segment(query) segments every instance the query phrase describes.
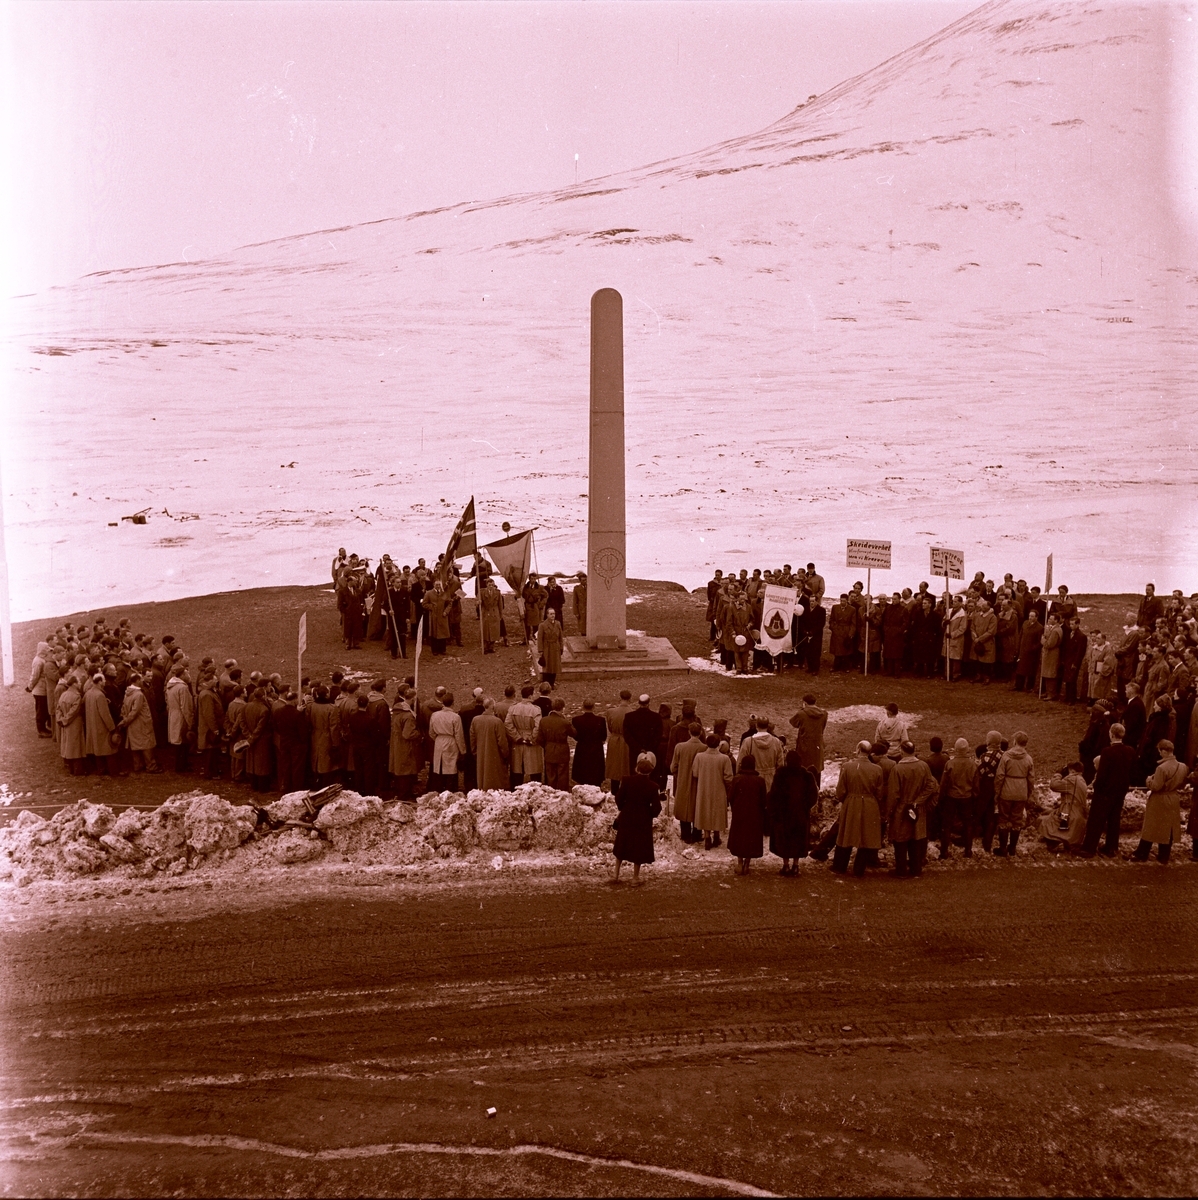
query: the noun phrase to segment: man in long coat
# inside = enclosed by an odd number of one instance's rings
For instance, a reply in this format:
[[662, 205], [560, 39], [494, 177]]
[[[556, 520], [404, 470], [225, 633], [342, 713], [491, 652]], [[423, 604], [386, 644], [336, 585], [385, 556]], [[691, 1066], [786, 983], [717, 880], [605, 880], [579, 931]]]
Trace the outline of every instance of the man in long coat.
[[396, 699], [391, 716], [389, 758], [388, 764], [389, 772], [394, 778], [398, 799], [402, 802], [414, 802], [416, 782], [422, 765], [422, 751], [423, 736], [418, 727], [414, 713], [406, 697], [401, 694]]
[[483, 629], [484, 653], [494, 653], [495, 645], [501, 637], [502, 596], [493, 580], [488, 578], [481, 592], [480, 599]]
[[917, 877], [922, 873], [927, 844], [927, 804], [937, 795], [939, 790], [928, 764], [916, 756], [914, 744], [907, 740], [900, 745], [902, 756], [890, 772], [887, 788], [888, 812], [888, 834], [895, 850], [895, 875]]
[[885, 802], [883, 769], [869, 759], [873, 744], [863, 740], [857, 745], [857, 757], [843, 764], [835, 793], [841, 807], [837, 824], [837, 839], [832, 870], [839, 874], [847, 874], [850, 856], [854, 847], [853, 874], [859, 877], [864, 875], [866, 860], [872, 857], [869, 852], [881, 849], [882, 811]]
[[85, 685], [83, 696], [86, 753], [94, 759], [97, 773], [113, 774], [112, 759], [116, 752], [112, 736], [115, 726], [103, 685], [103, 675], [97, 674]]
[[433, 755], [430, 766], [429, 790], [446, 791], [456, 791], [458, 783], [458, 758], [466, 753], [467, 746], [464, 735], [461, 716], [452, 710], [453, 697], [451, 693], [446, 693], [442, 708], [431, 715], [429, 722], [429, 733], [433, 741]]
[[495, 701], [489, 697], [483, 700], [483, 713], [473, 718], [470, 727], [470, 747], [476, 763], [477, 787], [486, 790], [507, 790], [510, 785], [509, 759], [510, 755], [510, 745], [504, 723], [495, 713]]
[[530, 574], [521, 594], [524, 606], [525, 644], [531, 644], [543, 618], [547, 593], [545, 589], [539, 585], [534, 574]]
[[695, 808], [694, 825], [703, 830], [705, 850], [717, 847], [721, 844], [720, 834], [727, 829], [728, 788], [735, 775], [730, 757], [719, 750], [719, 737], [713, 733], [707, 739], [706, 749], [694, 756], [691, 769], [695, 787]]
[[980, 600], [971, 618], [971, 649], [976, 665], [975, 683], [979, 678], [985, 684], [989, 684], [993, 675], [997, 652], [998, 619], [987, 602]]
[[587, 601], [587, 577], [585, 573], [578, 572], [578, 582], [573, 589], [572, 596], [573, 607], [580, 637], [586, 635]]
[[143, 685], [141, 676], [132, 676], [128, 685], [122, 705], [122, 713], [119, 727], [126, 731], [126, 744], [132, 755], [134, 771], [138, 771], [144, 768], [151, 773], [157, 773], [162, 769], [157, 765], [155, 755], [156, 742], [153, 719], [148, 698], [142, 689]]
[[1109, 727], [1110, 744], [1098, 754], [1093, 786], [1093, 795], [1081, 853], [1086, 857], [1095, 857], [1099, 841], [1105, 834], [1102, 852], [1105, 857], [1117, 858], [1119, 836], [1124, 805], [1138, 756], [1135, 748], [1123, 742], [1126, 727], [1116, 722]]
[[562, 626], [558, 622], [552, 609], [540, 624], [537, 633], [538, 650], [542, 660], [542, 680], [552, 686], [561, 667], [562, 644], [563, 640]]
[[899, 673], [906, 643], [909, 621], [909, 611], [902, 602], [901, 593], [894, 593], [891, 603], [883, 609], [881, 626], [883, 663], [885, 672], [893, 676]]
[[263, 688], [257, 688], [247, 702], [242, 714], [242, 724], [248, 744], [245, 754], [245, 771], [251, 778], [253, 790], [260, 792], [268, 791], [272, 772], [272, 744], [270, 726], [270, 713]]
[[850, 667], [855, 650], [858, 625], [858, 612], [855, 606], [851, 604], [847, 593], [841, 594], [839, 602], [833, 607], [829, 616], [830, 640], [830, 651], [833, 656], [833, 671], [843, 671]]
[[297, 706], [298, 697], [295, 692], [287, 692], [280, 706], [273, 710], [271, 719], [277, 747], [276, 772], [279, 790], [284, 794], [305, 788], [307, 772], [309, 723], [305, 715]]
[[310, 766], [319, 787], [330, 783], [330, 777], [338, 770], [340, 759], [339, 755], [341, 743], [341, 715], [337, 705], [330, 701], [328, 692], [323, 685], [317, 688], [313, 703], [304, 710], [310, 727]]
[[1087, 680], [1088, 699], [1092, 702], [1100, 700], [1106, 701], [1114, 698], [1117, 687], [1117, 660], [1115, 650], [1107, 640], [1102, 631], [1095, 631], [1091, 637], [1087, 655], [1088, 665]]
[[218, 690], [216, 677], [210, 677], [200, 685], [196, 701], [197, 718], [196, 725], [197, 734], [196, 745], [201, 775], [215, 778], [220, 776], [221, 744], [225, 714]]
[[444, 655], [446, 648], [446, 644], [450, 636], [450, 628], [448, 616], [448, 607], [449, 601], [441, 582], [437, 581], [431, 591], [425, 593], [421, 601], [423, 609], [427, 613], [428, 627], [428, 635], [431, 645], [431, 652], [435, 655]]
[[796, 729], [796, 749], [799, 755], [800, 765], [814, 771], [818, 781], [822, 773], [824, 764], [824, 736], [829, 713], [817, 705], [815, 695], [809, 692], [803, 698], [803, 705], [790, 719], [789, 724]]
[[687, 728], [688, 740], [676, 742], [670, 765], [670, 772], [674, 779], [674, 817], [679, 820], [681, 841], [689, 843], [700, 840], [703, 835], [694, 829], [696, 802], [696, 783], [693, 771], [694, 758], [704, 751], [706, 744], [702, 735], [702, 725], [695, 720]]
[[510, 767], [511, 783], [513, 787], [520, 783], [541, 778], [544, 763], [542, 747], [538, 743], [538, 736], [542, 715], [540, 708], [531, 701], [532, 687], [526, 684], [521, 688], [521, 699], [512, 705], [505, 720], [505, 727], [511, 748]]
[[195, 726], [195, 708], [191, 691], [183, 677], [183, 667], [177, 666], [172, 668], [165, 690], [167, 713], [167, 741], [174, 748], [176, 773], [183, 773], [189, 771], [189, 759], [188, 752], [192, 731]]
[[1041, 647], [1044, 631], [1039, 621], [1037, 612], [1032, 608], [1021, 629], [1014, 690], [1035, 690], [1039, 669]]
[[556, 790], [570, 791], [570, 749], [568, 739], [572, 732], [572, 725], [564, 716], [564, 699], [555, 699], [551, 711], [543, 717], [538, 732], [538, 742], [543, 747], [544, 759], [545, 783]]
[[463, 787], [466, 793], [478, 786], [475, 757], [472, 749], [470, 732], [473, 721], [484, 712], [483, 695], [483, 688], [475, 688], [469, 703], [462, 708], [459, 713], [462, 723], [463, 735], [467, 748], [466, 752], [459, 761], [459, 767], [463, 775]]
[[607, 747], [605, 765], [605, 779], [610, 781], [610, 788], [613, 796], [618, 792], [622, 779], [631, 774], [630, 759], [623, 729], [627, 707], [627, 703], [631, 701], [631, 692], [626, 689], [620, 692], [621, 704], [610, 709], [605, 716], [607, 727]]
[[547, 612], [553, 613], [559, 625], [564, 629], [565, 594], [556, 577], [552, 576], [547, 580], [546, 597]]
[[86, 755], [86, 729], [82, 698], [77, 680], [72, 677], [67, 677], [54, 707], [55, 727], [60, 753], [65, 765], [73, 776], [81, 773]]
[[627, 746], [628, 757], [630, 764], [635, 764], [642, 752], [657, 754], [662, 735], [662, 717], [650, 708], [650, 696], [646, 693], [639, 697], [637, 707], [625, 715], [622, 727], [622, 733]]
[[607, 735], [607, 725], [603, 718], [594, 713], [594, 701], [588, 698], [583, 701], [583, 710], [572, 719], [572, 730], [576, 743], [571, 773], [574, 783], [602, 786], [605, 770], [604, 757], [604, 746]]

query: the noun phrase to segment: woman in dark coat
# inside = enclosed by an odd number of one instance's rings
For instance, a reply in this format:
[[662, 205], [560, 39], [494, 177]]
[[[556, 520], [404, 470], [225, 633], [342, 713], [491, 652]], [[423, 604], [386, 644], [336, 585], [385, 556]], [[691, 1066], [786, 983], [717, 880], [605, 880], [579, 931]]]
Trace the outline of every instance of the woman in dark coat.
[[810, 813], [818, 799], [818, 787], [814, 772], [801, 766], [798, 751], [787, 752], [785, 764], [776, 771], [767, 802], [767, 815], [771, 852], [784, 860], [781, 874], [794, 876], [797, 872], [798, 860], [807, 856]]
[[624, 861], [632, 862], [634, 869], [633, 884], [638, 884], [641, 864], [655, 862], [653, 843], [653, 820], [662, 810], [660, 791], [651, 776], [657, 758], [650, 752], [643, 752], [638, 756], [635, 773], [623, 780], [616, 798], [619, 813], [616, 824], [616, 836], [613, 849], [616, 860], [616, 870], [612, 883], [618, 883], [621, 867]]
[[728, 789], [728, 799], [731, 810], [731, 824], [728, 836], [728, 851], [738, 858], [739, 874], [747, 875], [751, 859], [763, 857], [767, 802], [767, 792], [764, 779], [756, 773], [756, 761], [752, 754], [741, 754], [738, 771]]

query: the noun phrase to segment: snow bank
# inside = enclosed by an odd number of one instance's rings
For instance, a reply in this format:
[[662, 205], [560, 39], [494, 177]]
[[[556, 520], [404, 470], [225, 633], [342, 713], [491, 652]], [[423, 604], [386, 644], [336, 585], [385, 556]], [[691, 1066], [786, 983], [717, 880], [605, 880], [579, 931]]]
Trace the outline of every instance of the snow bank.
[[[150, 813], [129, 809], [118, 816], [107, 806], [82, 800], [62, 810], [48, 821], [27, 810], [0, 833], [0, 876], [22, 886], [37, 880], [63, 880], [115, 871], [139, 878], [202, 869], [242, 871], [312, 862], [330, 854], [365, 864], [411, 865], [434, 859], [497, 858], [536, 851], [560, 855], [609, 852], [613, 841], [614, 799], [594, 786], [579, 786], [567, 793], [533, 782], [512, 791], [428, 792], [414, 804], [384, 805], [380, 798], [345, 790], [323, 807], [308, 828], [302, 792], [287, 794], [264, 809], [271, 823], [306, 821], [272, 830], [251, 805], [233, 805], [219, 796], [196, 791], [172, 797]], [[656, 838], [666, 850], [677, 838], [676, 825], [663, 814], [656, 822]]]

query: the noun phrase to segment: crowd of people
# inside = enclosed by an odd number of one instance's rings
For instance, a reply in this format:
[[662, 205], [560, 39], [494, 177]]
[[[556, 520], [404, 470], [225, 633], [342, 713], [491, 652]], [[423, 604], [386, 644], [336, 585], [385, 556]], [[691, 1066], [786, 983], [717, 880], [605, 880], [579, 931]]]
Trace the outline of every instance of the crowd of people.
[[[445, 655], [449, 646], [462, 647], [462, 604], [467, 598], [464, 581], [455, 563], [439, 558], [431, 569], [421, 557], [414, 568], [407, 564], [400, 567], [385, 553], [372, 573], [368, 561], [340, 548], [331, 566], [343, 641], [348, 650], [360, 649], [364, 640], [381, 640], [392, 658], [406, 658], [418, 631], [433, 656]], [[543, 585], [537, 573], [530, 573], [515, 597], [515, 628], [509, 638], [505, 597], [498, 587], [486, 558], [477, 557], [478, 594], [468, 602], [477, 604], [483, 653], [493, 653], [498, 644], [536, 646], [540, 679], [553, 685], [560, 667], [565, 634], [567, 603], [562, 582], [573, 582], [570, 605], [580, 635], [586, 632], [586, 575], [583, 571], [563, 581], [550, 574]]]
[[[665, 799], [684, 841], [716, 850], [724, 838], [744, 873], [768, 845], [790, 875], [802, 858], [833, 859], [832, 871], [859, 874], [876, 865], [884, 840], [893, 845], [895, 874], [916, 877], [922, 870], [930, 838], [947, 858], [955, 841], [970, 856], [978, 839], [984, 851], [1011, 856], [1028, 821], [1036, 775], [1024, 732], [1015, 733], [1010, 746], [997, 731], [974, 749], [959, 738], [948, 755], [937, 737], [920, 756], [896, 704], [838, 775], [838, 819], [818, 841], [810, 839], [823, 770], [826, 712], [809, 692], [792, 718], [794, 745], [764, 717], [751, 717], [741, 737], [731, 736], [726, 718], [704, 723], [693, 700], [682, 700], [681, 712], [623, 690], [617, 703], [600, 714], [589, 698], [571, 715], [548, 681], [507, 685], [501, 698], [475, 687], [461, 704], [442, 685], [420, 698], [410, 676], [388, 698], [385, 678], [362, 683], [339, 672], [295, 686], [278, 675], [244, 670], [234, 659], [193, 661], [169, 633], [156, 640], [122, 620], [111, 628], [102, 617], [92, 624], [62, 625], [38, 645], [30, 680], [38, 735], [54, 739], [67, 772], [117, 776], [142, 771], [231, 779], [258, 791], [284, 793], [343, 781], [368, 794], [410, 802], [427, 790], [509, 789], [534, 780], [566, 792], [576, 783], [608, 787], [620, 808], [615, 849], [618, 861], [652, 862], [651, 821]], [[1190, 681], [1180, 697], [1162, 691], [1148, 715], [1135, 679], [1121, 685], [1114, 668], [1111, 697], [1096, 701], [1076, 758], [1048, 780], [1062, 801], [1036, 828], [1041, 837], [1061, 851], [1115, 855], [1127, 789], [1146, 785], [1150, 795], [1140, 852], [1155, 843], [1162, 862], [1181, 835], [1181, 805], [1198, 749], [1198, 720]], [[1194, 838], [1198, 813], [1191, 804], [1189, 834]]]
[[[961, 593], [935, 596], [926, 581], [891, 595], [866, 596], [861, 580], [825, 610], [825, 582], [810, 562], [806, 569], [728, 573], [717, 570], [707, 586], [706, 623], [725, 668], [743, 673], [802, 665], [814, 675], [822, 668], [825, 623], [833, 671], [862, 670], [895, 677], [904, 674], [983, 684], [1009, 679], [1016, 690], [1034, 691], [1044, 699], [1075, 703], [1125, 699], [1127, 686], [1134, 683], [1149, 715], [1163, 698], [1172, 707], [1188, 693], [1191, 698], [1198, 678], [1198, 593], [1187, 600], [1180, 589], [1160, 598], [1150, 582], [1137, 608], [1118, 631], [1084, 630], [1077, 604], [1063, 583], [1051, 600], [1008, 573], [998, 587], [980, 572]], [[798, 602], [792, 622], [792, 650], [775, 657], [759, 647], [766, 585], [796, 588]]]

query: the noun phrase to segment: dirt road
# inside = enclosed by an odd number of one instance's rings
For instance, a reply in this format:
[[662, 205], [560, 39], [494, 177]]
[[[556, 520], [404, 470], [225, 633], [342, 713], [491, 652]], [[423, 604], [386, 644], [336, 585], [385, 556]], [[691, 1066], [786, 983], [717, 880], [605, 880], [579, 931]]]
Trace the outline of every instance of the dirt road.
[[1080, 865], [843, 882], [814, 865], [792, 881], [763, 868], [746, 879], [716, 874], [613, 888], [596, 879], [509, 878], [435, 885], [356, 875], [319, 892], [247, 896], [236, 908], [216, 894], [156, 896], [154, 904], [113, 899], [10, 907], [3, 932], [4, 1188], [7, 1194], [846, 1194], [1198, 1193], [1198, 888], [1198, 866]]

